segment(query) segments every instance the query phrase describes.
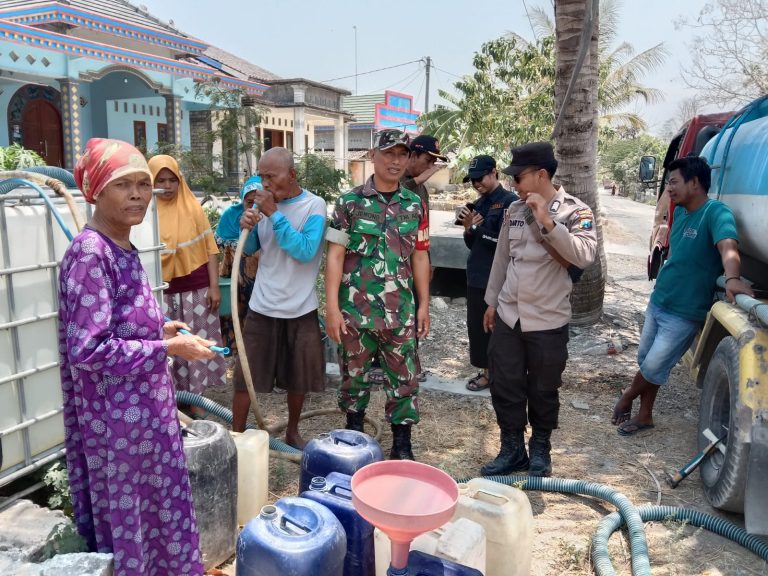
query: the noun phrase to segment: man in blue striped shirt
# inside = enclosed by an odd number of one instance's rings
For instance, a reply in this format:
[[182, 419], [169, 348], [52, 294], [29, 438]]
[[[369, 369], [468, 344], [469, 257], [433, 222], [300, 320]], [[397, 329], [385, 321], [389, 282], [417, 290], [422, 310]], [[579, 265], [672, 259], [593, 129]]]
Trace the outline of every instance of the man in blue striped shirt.
[[[288, 416], [286, 443], [302, 449], [305, 444], [298, 431], [298, 423], [306, 392], [324, 390], [324, 357], [317, 312], [318, 302], [315, 286], [322, 256], [321, 250], [326, 220], [326, 205], [323, 199], [302, 188], [297, 181], [292, 152], [284, 148], [272, 148], [262, 155], [258, 168], [264, 190], [256, 192], [256, 204], [244, 212], [241, 222], [243, 228], [253, 229], [244, 248], [246, 255], [261, 250], [258, 269], [243, 332], [246, 352], [256, 392], [271, 392], [276, 385], [287, 390]], [[233, 431], [244, 431], [250, 402], [247, 389], [235, 389], [233, 400]], [[234, 382], [243, 382], [242, 378], [236, 377]]]

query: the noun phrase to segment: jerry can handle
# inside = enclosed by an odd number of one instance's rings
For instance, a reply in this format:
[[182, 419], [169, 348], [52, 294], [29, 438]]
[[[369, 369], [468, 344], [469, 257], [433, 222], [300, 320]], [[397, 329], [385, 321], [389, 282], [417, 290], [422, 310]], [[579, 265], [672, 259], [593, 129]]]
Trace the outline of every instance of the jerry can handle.
[[[300, 531], [305, 534], [312, 532], [311, 528], [308, 527], [294, 520], [287, 515], [284, 514], [280, 520], [280, 529], [286, 532], [291, 533], [296, 535], [300, 535], [299, 532]], [[289, 525], [294, 527], [298, 529], [298, 531], [290, 528]]]

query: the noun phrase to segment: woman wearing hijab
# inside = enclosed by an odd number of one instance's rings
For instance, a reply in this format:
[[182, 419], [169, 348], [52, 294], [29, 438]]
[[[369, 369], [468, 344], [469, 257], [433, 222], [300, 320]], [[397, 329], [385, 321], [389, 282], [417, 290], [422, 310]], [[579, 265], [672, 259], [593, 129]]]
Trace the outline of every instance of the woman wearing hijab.
[[166, 361], [169, 356], [194, 361], [212, 357], [211, 341], [177, 334], [177, 329], [189, 327], [180, 322], [164, 322], [161, 309], [154, 297], [138, 253], [129, 240], [131, 227], [142, 222], [152, 196], [152, 179], [146, 160], [136, 148], [118, 140], [90, 139], [73, 175], [86, 200], [96, 206], [90, 222], [74, 239], [63, 257], [59, 277], [59, 343], [67, 467], [76, 526], [91, 551], [114, 554], [114, 573], [119, 576], [199, 575], [203, 573], [192, 497], [170, 375]]
[[[222, 260], [220, 268], [220, 277], [231, 277], [234, 257], [241, 230], [240, 221], [245, 209], [253, 206], [257, 190], [263, 190], [260, 176], [254, 176], [246, 180], [240, 192], [240, 203], [233, 204], [226, 208], [222, 214], [215, 232], [215, 240], [222, 253]], [[259, 258], [259, 251], [251, 255], [242, 255], [240, 262], [238, 280], [238, 300], [232, 312], [237, 311], [242, 328], [248, 308], [248, 304], [254, 285]], [[232, 316], [220, 316], [224, 345], [232, 349], [233, 355], [237, 355], [237, 348], [235, 340]]]
[[[221, 332], [218, 311], [221, 297], [218, 282], [218, 250], [207, 218], [199, 202], [190, 189], [180, 171], [177, 161], [172, 156], [158, 155], [148, 160], [155, 187], [164, 190], [157, 198], [161, 240], [166, 246], [161, 253], [163, 280], [170, 285], [164, 292], [164, 311], [169, 318], [185, 322], [192, 327], [192, 332], [203, 338], [221, 342]], [[185, 359], [175, 359], [172, 368], [176, 390], [187, 390], [201, 394], [208, 386], [225, 384], [226, 364], [222, 357], [218, 356], [205, 362], [188, 363]]]

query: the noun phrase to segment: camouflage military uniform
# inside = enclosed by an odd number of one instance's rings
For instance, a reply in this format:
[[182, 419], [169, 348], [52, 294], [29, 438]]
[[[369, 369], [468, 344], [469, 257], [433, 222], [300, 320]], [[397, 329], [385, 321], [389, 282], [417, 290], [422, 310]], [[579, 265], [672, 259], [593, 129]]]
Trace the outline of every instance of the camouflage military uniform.
[[366, 409], [370, 396], [370, 385], [366, 376], [376, 355], [380, 354], [387, 378], [384, 387], [387, 397], [385, 412], [387, 420], [394, 425], [418, 423], [419, 417], [417, 403], [418, 388], [415, 353], [415, 313], [411, 256], [414, 250], [429, 250], [429, 236], [422, 203], [418, 195], [402, 187], [389, 202], [374, 189], [372, 177], [362, 186], [356, 188], [338, 198], [329, 227], [349, 235], [338, 299], [347, 330], [347, 335], [342, 333], [342, 385], [339, 392], [339, 407], [346, 412], [360, 412]]

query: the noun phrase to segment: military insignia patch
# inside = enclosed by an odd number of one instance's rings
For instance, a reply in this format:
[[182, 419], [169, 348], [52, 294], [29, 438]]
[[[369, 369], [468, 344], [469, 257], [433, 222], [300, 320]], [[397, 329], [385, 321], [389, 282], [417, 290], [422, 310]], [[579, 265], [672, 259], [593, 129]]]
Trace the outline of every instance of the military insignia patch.
[[593, 225], [593, 224], [591, 219], [582, 219], [579, 223], [579, 228], [584, 230], [588, 230], [592, 229]]

